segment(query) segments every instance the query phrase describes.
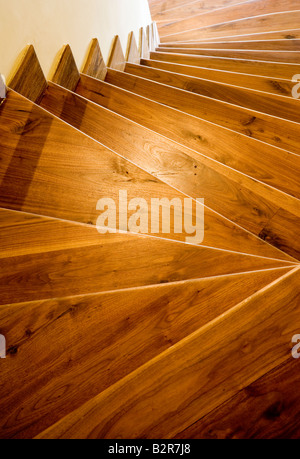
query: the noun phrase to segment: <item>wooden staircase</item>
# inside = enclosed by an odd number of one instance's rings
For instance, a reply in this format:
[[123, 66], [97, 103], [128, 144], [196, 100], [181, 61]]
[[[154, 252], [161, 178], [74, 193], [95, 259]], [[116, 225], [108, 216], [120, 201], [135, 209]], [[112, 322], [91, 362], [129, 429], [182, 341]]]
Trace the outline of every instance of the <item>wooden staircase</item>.
[[[300, 333], [300, 244], [298, 235], [300, 210], [300, 101], [293, 96], [300, 72], [300, 7], [295, 0], [215, 0], [149, 0], [154, 24], [140, 32], [139, 45], [131, 32], [125, 55], [118, 37], [114, 39], [107, 67], [97, 40], [93, 40], [81, 73], [78, 69], [69, 45], [63, 47], [50, 81], [46, 81], [33, 46], [27, 46], [8, 84], [6, 97], [0, 100], [0, 252], [1, 278], [0, 334], [7, 339], [7, 359], [0, 359], [0, 438], [87, 439], [300, 438], [299, 360], [292, 358], [293, 337]], [[196, 220], [196, 199], [204, 198], [204, 238], [201, 244], [187, 242], [187, 234], [176, 230], [175, 219], [171, 219], [169, 232], [160, 224], [156, 233], [141, 231], [137, 220], [135, 233], [130, 231], [123, 216], [119, 215], [120, 231], [99, 234], [99, 198], [109, 198], [120, 204], [120, 190], [133, 200], [193, 200], [189, 218]]]

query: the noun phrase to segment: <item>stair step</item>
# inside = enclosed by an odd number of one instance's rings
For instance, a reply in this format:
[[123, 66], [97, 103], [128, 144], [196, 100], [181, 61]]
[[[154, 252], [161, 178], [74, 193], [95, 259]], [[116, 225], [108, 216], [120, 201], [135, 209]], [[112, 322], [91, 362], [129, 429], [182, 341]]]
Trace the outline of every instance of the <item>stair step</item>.
[[185, 65], [147, 59], [142, 59], [140, 63], [148, 68], [160, 71], [166, 71], [177, 75], [179, 79], [187, 78], [188, 82], [190, 77], [209, 80], [215, 83], [222, 83], [236, 86], [242, 88], [247, 88], [270, 93], [292, 97], [292, 89], [294, 85], [290, 78], [288, 79], [269, 78], [264, 76], [244, 74], [224, 70], [199, 67], [187, 66]]
[[259, 50], [282, 51], [300, 51], [300, 39], [282, 39], [280, 40], [264, 40], [256, 41], [254, 40], [242, 41], [204, 42], [197, 42], [181, 43], [173, 42], [160, 44], [159, 47], [166, 47], [170, 50], [179, 46], [184, 49], [192, 48], [201, 50], [202, 49], [214, 49], [253, 50]]
[[203, 278], [220, 275], [291, 266], [291, 263], [281, 260], [253, 256], [205, 247], [184, 244], [147, 236], [122, 233], [100, 235], [94, 226], [83, 226], [68, 222], [53, 221], [47, 218], [35, 216], [29, 217], [20, 213], [18, 226], [14, 225], [16, 218], [15, 212], [9, 213], [5, 210], [0, 214], [5, 221], [1, 226], [3, 237], [3, 249], [0, 256], [1, 275], [0, 290], [0, 305], [84, 294], [194, 279]]
[[[195, 25], [190, 28], [187, 24], [185, 31], [182, 27], [180, 31], [170, 33], [170, 30], [163, 33], [160, 29], [161, 42], [178, 41], [194, 41], [206, 39], [212, 39], [216, 38], [220, 39], [228, 35], [242, 35], [257, 33], [263, 34], [272, 32], [285, 31], [288, 29], [295, 29], [299, 27], [300, 19], [300, 11], [298, 7], [298, 11], [291, 11], [267, 14], [254, 17], [248, 17], [239, 19], [234, 21], [215, 23], [214, 25], [205, 27]], [[176, 26], [172, 28], [175, 30]]]
[[[5, 334], [9, 351], [5, 364], [1, 366], [1, 438], [31, 438], [52, 425], [110, 386], [206, 324], [281, 276], [291, 269], [284, 268], [267, 271], [240, 274], [122, 291], [9, 305], [0, 308], [0, 331]], [[10, 390], [13, 379], [14, 391]]]
[[[212, 97], [199, 94], [189, 93], [185, 90], [179, 89], [138, 76], [109, 69], [106, 78], [106, 82], [176, 109], [227, 128], [236, 132], [243, 134], [247, 134], [247, 130], [245, 124], [245, 117], [254, 118], [257, 129], [254, 134], [254, 138], [279, 147], [274, 135], [280, 128], [287, 133], [283, 137], [282, 142], [288, 151], [296, 150], [295, 145], [290, 146], [289, 133], [297, 129], [300, 133], [300, 104], [299, 100], [271, 95], [265, 97], [259, 92], [254, 99], [252, 109], [242, 107], [243, 101], [236, 105], [231, 102], [223, 101], [214, 96], [214, 90], [212, 90]], [[251, 100], [251, 95], [247, 89], [243, 92], [239, 91], [236, 100], [245, 101]], [[223, 92], [227, 93], [227, 90], [223, 88]], [[290, 122], [296, 122], [296, 125]], [[297, 152], [299, 154], [299, 145]]]
[[300, 273], [298, 269], [284, 276], [237, 306], [158, 356], [97, 396], [47, 430], [38, 435], [37, 439], [87, 438], [100, 438], [104, 439], [123, 438], [131, 439], [138, 438], [173, 438], [180, 432], [221, 405], [268, 372], [290, 359], [290, 347], [291, 338], [300, 327], [299, 310], [299, 287]]
[[[231, 35], [231, 34], [213, 38], [207, 38], [201, 37], [201, 39], [197, 39], [198, 42], [203, 42], [203, 41], [207, 42], [232, 41], [249, 41], [253, 40], [257, 41], [266, 40], [279, 40], [288, 39], [286, 40], [292, 39], [292, 40], [296, 39], [300, 39], [300, 31], [299, 27], [293, 29], [288, 25], [286, 30], [276, 31], [270, 31], [262, 33], [258, 33], [258, 32], [250, 34], [244, 34], [239, 31], [239, 34]], [[191, 42], [196, 40], [186, 40]]]
[[160, 46], [162, 47], [157, 48], [157, 52], [168, 53], [173, 53], [186, 55], [191, 56], [199, 56], [222, 57], [234, 59], [241, 59], [252, 60], [277, 62], [297, 64], [300, 60], [300, 52], [296, 51], [282, 51], [274, 50], [270, 51], [262, 50], [257, 51], [253, 50], [225, 49], [220, 50], [212, 49], [203, 49], [181, 48], [182, 47], [174, 48], [170, 48]]
[[[291, 228], [297, 227], [296, 221], [300, 214], [300, 208], [299, 201], [252, 180], [245, 176], [179, 145], [175, 144], [167, 139], [158, 135], [151, 131], [130, 121], [50, 82], [48, 88], [41, 103], [42, 107], [76, 127], [80, 126], [81, 131], [99, 141], [109, 148], [118, 153], [164, 182], [191, 197], [195, 199], [200, 195], [204, 197], [207, 206], [217, 212], [258, 236], [263, 229], [278, 211], [280, 205], [290, 212], [292, 220]], [[280, 236], [293, 251], [295, 244], [295, 235], [291, 237], [290, 241], [285, 240], [286, 230], [286, 217], [282, 222], [282, 229], [277, 232], [275, 240]], [[244, 196], [242, 200], [237, 196]], [[115, 136], [116, 129], [119, 135]], [[109, 129], [114, 125], [114, 130]], [[226, 198], [224, 193], [227, 189]]]
[[[103, 146], [12, 91], [9, 91], [7, 100], [1, 110], [1, 133], [0, 142], [2, 154], [0, 205], [3, 207], [91, 225], [96, 225], [100, 212], [96, 209], [99, 199], [109, 198], [118, 204], [120, 190], [128, 192], [128, 203], [131, 199], [140, 198], [145, 199], [149, 208], [152, 198], [171, 200], [177, 198], [184, 200], [187, 196], [157, 179], [121, 156]], [[206, 207], [205, 212], [205, 231], [203, 245], [252, 254], [286, 260], [292, 259], [288, 256]], [[186, 242], [188, 236], [184, 231], [179, 235], [171, 219], [170, 233], [163, 233], [163, 227], [156, 236]], [[169, 212], [169, 202], [162, 206]], [[192, 217], [196, 218], [196, 210], [194, 205]], [[151, 220], [149, 214], [148, 227]]]
[[[295, 122], [299, 123], [300, 119], [299, 110], [300, 106], [300, 102], [292, 97], [292, 90], [294, 83], [289, 83], [284, 80], [271, 83], [277, 87], [277, 94], [265, 93], [256, 90], [239, 87], [229, 84], [225, 84], [210, 80], [195, 78], [166, 71], [128, 63], [125, 70], [127, 73], [159, 83], [221, 101], [237, 106], [252, 110]], [[291, 145], [290, 139], [286, 140], [285, 149], [299, 154], [299, 146]], [[277, 145], [272, 137], [264, 138], [261, 136], [260, 140]], [[268, 81], [264, 80], [262, 86], [266, 89], [271, 85]], [[237, 108], [230, 107], [233, 114]], [[274, 119], [275, 125], [279, 125], [279, 121]], [[245, 126], [243, 126], [242, 133], [245, 133]], [[273, 131], [275, 130], [275, 126], [273, 126]], [[281, 94], [278, 93], [281, 89]]]
[[286, 0], [278, 2], [274, 2], [273, 0], [239, 1], [235, 0], [227, 3], [214, 3], [214, 7], [213, 11], [206, 12], [204, 9], [209, 7], [208, 2], [190, 0], [190, 3], [172, 10], [162, 11], [156, 20], [178, 21], [178, 29], [179, 31], [201, 25], [213, 25], [217, 23], [221, 23], [243, 18], [251, 17], [264, 14], [268, 14], [276, 12], [298, 10], [299, 8], [299, 4], [297, 0]]
[[187, 66], [205, 67], [215, 69], [248, 74], [265, 76], [271, 78], [281, 78], [291, 80], [292, 77], [299, 72], [299, 64], [292, 64], [255, 60], [224, 58], [226, 57], [204, 56], [197, 56], [168, 53], [158, 52], [150, 52], [150, 58], [155, 60], [180, 64]]
[[155, 20], [159, 20], [167, 14], [167, 18], [171, 13], [173, 15], [178, 14], [179, 16], [187, 10], [189, 16], [201, 12], [206, 12], [214, 10], [225, 7], [231, 5], [243, 3], [249, 0], [214, 0], [213, 5], [210, 1], [206, 1], [180, 0], [169, 0], [165, 1], [157, 0], [149, 0], [149, 4], [151, 12], [152, 18]]
[[[193, 116], [122, 89], [105, 82], [98, 81], [83, 74], [75, 92], [86, 98], [121, 115], [126, 117], [183, 145], [208, 156], [265, 183], [297, 197], [299, 193], [298, 166], [299, 156], [291, 154], [283, 150], [240, 134]], [[256, 119], [248, 116], [245, 120], [248, 129], [254, 129]], [[298, 129], [295, 129], [295, 140], [299, 138]], [[280, 165], [277, 163], [280, 157]], [[283, 177], [284, 171], [287, 177]]]
[[289, 360], [265, 375], [241, 391], [234, 397], [185, 430], [177, 435], [177, 439], [246, 439], [299, 439], [300, 434], [299, 417], [300, 412], [299, 397], [295, 387], [299, 387], [300, 381], [299, 370], [293, 359]]

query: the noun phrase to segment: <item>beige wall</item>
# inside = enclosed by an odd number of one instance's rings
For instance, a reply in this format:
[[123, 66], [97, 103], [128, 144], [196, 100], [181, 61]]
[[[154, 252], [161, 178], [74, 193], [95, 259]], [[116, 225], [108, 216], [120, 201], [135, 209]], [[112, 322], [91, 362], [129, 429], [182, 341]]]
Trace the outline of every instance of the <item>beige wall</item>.
[[114, 35], [119, 34], [125, 53], [128, 33], [133, 30], [138, 40], [138, 29], [151, 23], [151, 19], [147, 0], [0, 0], [0, 73], [8, 77], [19, 55], [27, 44], [33, 44], [35, 48], [46, 76], [48, 76], [54, 60], [62, 46], [67, 43], [71, 45], [77, 64], [81, 68], [92, 38], [98, 38], [104, 58], [107, 59], [111, 43]]

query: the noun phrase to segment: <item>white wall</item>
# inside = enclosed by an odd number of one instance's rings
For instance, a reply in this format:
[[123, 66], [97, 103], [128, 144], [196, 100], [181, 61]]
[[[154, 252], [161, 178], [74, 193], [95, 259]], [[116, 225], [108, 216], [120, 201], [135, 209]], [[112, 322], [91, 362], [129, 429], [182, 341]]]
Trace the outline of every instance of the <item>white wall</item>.
[[70, 44], [74, 54], [78, 67], [81, 68], [92, 38], [98, 38], [105, 61], [107, 60], [112, 40], [115, 34], [120, 36], [124, 52], [126, 51], [127, 38], [130, 31], [134, 30], [137, 41], [139, 28], [151, 24], [151, 19], [147, 0], [0, 0], [0, 72], [8, 78], [15, 64], [18, 57], [27, 44], [33, 44], [35, 48], [45, 74], [48, 77], [55, 58], [63, 45]]

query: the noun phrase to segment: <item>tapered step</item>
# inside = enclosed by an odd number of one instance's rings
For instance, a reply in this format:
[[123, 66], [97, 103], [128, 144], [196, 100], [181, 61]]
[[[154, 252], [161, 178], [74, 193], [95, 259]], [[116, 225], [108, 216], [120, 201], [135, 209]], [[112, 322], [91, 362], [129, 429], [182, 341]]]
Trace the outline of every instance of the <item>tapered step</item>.
[[105, 438], [109, 439], [122, 438], [141, 438], [164, 439], [173, 438], [180, 432], [234, 396], [240, 391], [279, 365], [291, 359], [290, 348], [291, 338], [300, 328], [299, 307], [299, 288], [300, 272], [298, 268], [292, 273], [286, 275], [229, 311], [218, 319], [199, 330], [95, 397], [56, 424], [36, 437], [41, 439], [60, 438]]
[[[220, 37], [212, 38], [202, 38], [196, 41], [202, 42], [205, 41], [205, 42], [234, 41], [248, 41], [253, 40], [257, 41], [266, 40], [279, 40], [288, 39], [286, 40], [292, 39], [290, 40], [300, 39], [300, 31], [299, 27], [293, 29], [288, 26], [287, 30], [277, 31], [271, 31], [263, 33], [243, 34], [242, 32], [237, 35], [229, 35]], [[193, 39], [188, 41], [194, 41]]]
[[[273, 145], [278, 146], [278, 141], [276, 142], [274, 133], [277, 133], [280, 128], [287, 133], [283, 141], [287, 150], [299, 152], [299, 146], [290, 146], [289, 132], [296, 130], [300, 133], [300, 101], [290, 98], [285, 98], [272, 95], [266, 96], [260, 93], [256, 93], [252, 105], [252, 110], [242, 106], [243, 102], [234, 105], [217, 99], [212, 89], [212, 97], [200, 94], [187, 94], [186, 91], [163, 84], [141, 77], [109, 69], [106, 78], [106, 82], [122, 88], [142, 96], [147, 97], [160, 103], [185, 112], [199, 118], [204, 119], [243, 134], [247, 134], [245, 127], [245, 117], [254, 118], [258, 133], [254, 137], [250, 128], [251, 136]], [[251, 91], [248, 98], [249, 91], [245, 90], [244, 92], [237, 91], [236, 99], [247, 102], [251, 97]], [[296, 125], [290, 121], [296, 122]], [[230, 93], [228, 97], [230, 100]]]
[[259, 439], [299, 439], [300, 433], [299, 418], [300, 410], [299, 397], [295, 387], [299, 387], [300, 381], [299, 365], [291, 358], [289, 360], [262, 377], [241, 391], [234, 397], [185, 430], [177, 435], [178, 439]]
[[292, 264], [279, 260], [252, 256], [203, 247], [199, 247], [131, 233], [99, 234], [94, 226], [84, 226], [36, 216], [29, 217], [20, 213], [18, 226], [14, 212], [2, 210], [1, 215], [3, 221], [1, 228], [2, 235], [1, 246], [0, 304], [14, 303], [30, 301], [129, 288], [227, 274], [289, 266]]
[[[103, 146], [12, 91], [11, 90], [0, 112], [1, 122], [1, 149], [2, 155], [0, 205], [5, 207], [96, 226], [100, 213], [97, 207], [100, 199], [112, 199], [115, 205], [119, 207], [120, 191], [127, 194], [128, 204], [133, 199], [144, 199], [143, 203], [148, 212], [144, 216], [142, 226], [133, 210], [127, 216], [123, 208], [120, 214], [120, 221], [112, 219], [117, 228], [128, 230], [128, 221], [122, 221], [132, 217], [134, 230], [145, 232], [169, 239], [175, 239], [183, 242], [197, 234], [188, 234], [182, 227], [182, 233], [178, 231], [174, 218], [171, 218], [170, 228], [161, 225], [159, 216], [154, 211], [154, 216], [149, 214], [153, 199], [164, 199], [161, 206], [166, 212], [170, 212], [170, 201], [179, 197], [182, 205], [187, 196], [157, 179], [121, 156]], [[205, 227], [203, 245], [287, 260], [291, 258], [267, 244], [205, 206]], [[196, 223], [196, 205], [191, 203], [192, 212], [187, 209], [187, 218], [193, 217]], [[202, 236], [202, 229], [198, 228], [197, 236]], [[101, 82], [90, 78], [94, 82]]]
[[160, 44], [159, 47], [168, 47], [169, 51], [171, 49], [180, 47], [188, 50], [189, 48], [198, 49], [220, 49], [249, 50], [292, 51], [300, 51], [300, 39], [283, 39], [281, 40], [266, 40], [254, 41], [256, 40], [241, 41], [205, 42], [199, 43], [201, 42], [175, 43], [168, 43]]
[[[262, 230], [279, 210], [280, 205], [294, 215], [295, 222], [290, 222], [291, 229], [298, 227], [296, 214], [300, 214], [299, 201], [275, 191], [274, 189], [254, 181], [243, 175], [204, 156], [183, 147], [133, 122], [103, 108], [50, 82], [49, 86], [41, 103], [43, 107], [72, 125], [79, 126], [82, 131], [133, 162], [148, 172], [196, 200], [199, 194], [204, 197], [207, 206], [240, 225], [258, 236]], [[286, 238], [286, 217], [282, 222], [282, 227], [273, 239], [278, 240], [280, 236], [286, 241], [285, 246], [290, 246], [289, 252], [294, 253], [295, 237], [290, 237], [289, 242]], [[118, 132], [122, 142], [117, 139], [114, 131], [109, 130], [112, 125]], [[272, 203], [277, 202], [277, 207]], [[226, 197], [224, 192], [226, 188]]]
[[[149, 0], [149, 4], [152, 16], [155, 20], [159, 20], [166, 17], [177, 15], [181, 18], [181, 14], [183, 14], [186, 10], [188, 15], [198, 14], [201, 12], [203, 13], [221, 8], [243, 2], [243, 0], [216, 0], [212, 3], [211, 1], [203, 1], [199, 2], [199, 0], [195, 1], [191, 0], [169, 0], [165, 1], [157, 0]], [[245, 2], [249, 0], [244, 0]]]
[[[170, 10], [163, 11], [157, 16], [157, 20], [180, 21], [182, 30], [186, 29], [186, 25], [189, 24], [188, 28], [192, 28], [191, 17], [195, 18], [195, 24], [199, 27], [199, 22], [202, 25], [211, 25], [222, 22], [221, 23], [243, 18], [264, 14], [268, 14], [276, 12], [298, 10], [299, 8], [298, 0], [286, 0], [278, 2], [275, 2], [271, 0], [241, 1], [222, 2], [205, 2], [197, 0]], [[207, 12], [210, 7], [213, 11]]]
[[221, 58], [242, 59], [257, 60], [264, 61], [279, 62], [297, 64], [300, 60], [300, 51], [282, 51], [274, 50], [270, 51], [262, 50], [257, 51], [253, 50], [244, 50], [234, 49], [236, 50], [228, 49], [217, 50], [215, 49], [205, 49], [181, 48], [180, 46], [177, 48], [170, 48], [160, 46], [162, 47], [157, 48], [157, 52], [168, 53], [173, 53], [187, 55], [221, 57]]
[[[101, 82], [83, 75], [76, 90], [79, 94], [91, 100], [141, 124], [186, 146], [209, 156], [225, 164], [294, 196], [298, 196], [299, 191], [298, 174], [295, 170], [299, 161], [299, 156], [294, 155], [246, 136], [236, 133], [182, 112], [157, 103], [130, 92], [113, 86], [105, 82]], [[244, 125], [248, 124], [248, 129], [254, 129], [255, 121], [254, 117], [247, 117]], [[283, 176], [284, 171], [289, 177], [284, 181]], [[278, 161], [279, 157], [281, 164], [279, 168]], [[284, 162], [287, 167], [282, 167]]]
[[292, 97], [292, 90], [295, 84], [289, 79], [276, 79], [255, 75], [244, 74], [216, 69], [211, 69], [200, 67], [187, 66], [179, 64], [175, 64], [168, 62], [141, 59], [141, 64], [150, 68], [158, 70], [162, 70], [174, 73], [181, 79], [187, 77], [187, 78], [192, 77], [210, 80], [219, 83], [223, 83], [270, 93]]
[[288, 268], [220, 277], [114, 292], [9, 305], [0, 308], [0, 331], [6, 336], [8, 353], [5, 361], [1, 361], [1, 429], [0, 438], [32, 438], [125, 376], [228, 310], [236, 304], [283, 275]]
[[[174, 74], [174, 73], [133, 64], [127, 64], [125, 69], [127, 73], [163, 84], [211, 98], [274, 116], [296, 122], [300, 121], [299, 109], [300, 107], [300, 101], [292, 98], [292, 88], [295, 83], [289, 83], [282, 80], [282, 85], [278, 82], [277, 95], [254, 90], [216, 82], [210, 80], [200, 79], [183, 75]], [[288, 146], [288, 141], [285, 149], [298, 153], [300, 148], [293, 146]], [[264, 79], [262, 86], [264, 85], [264, 89], [268, 89], [269, 81]], [[268, 143], [272, 143], [272, 138], [264, 139], [260, 138]], [[233, 113], [236, 108], [230, 107]], [[280, 88], [282, 95], [278, 95]]]
[[234, 21], [225, 22], [223, 21], [210, 26], [204, 27], [200, 25], [200, 28], [196, 23], [190, 28], [188, 24], [186, 29], [182, 28], [178, 31], [175, 25], [172, 30], [177, 30], [177, 32], [170, 33], [170, 31], [165, 31], [163, 35], [160, 29], [161, 42], [180, 41], [201, 41], [205, 39], [209, 39], [222, 38], [228, 36], [234, 36], [250, 34], [259, 34], [282, 31], [285, 31], [289, 29], [295, 29], [299, 27], [300, 19], [300, 11], [298, 7], [298, 11], [291, 11], [262, 15], [254, 17], [248, 17]]
[[166, 62], [170, 62], [184, 65], [200, 67], [205, 67], [215, 69], [248, 74], [266, 76], [270, 78], [281, 78], [291, 80], [292, 77], [299, 72], [299, 65], [295, 64], [279, 63], [275, 62], [241, 59], [234, 59], [211, 56], [194, 56], [171, 53], [151, 52], [150, 55], [151, 59]]

